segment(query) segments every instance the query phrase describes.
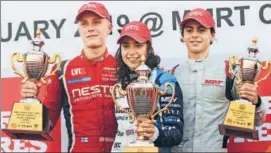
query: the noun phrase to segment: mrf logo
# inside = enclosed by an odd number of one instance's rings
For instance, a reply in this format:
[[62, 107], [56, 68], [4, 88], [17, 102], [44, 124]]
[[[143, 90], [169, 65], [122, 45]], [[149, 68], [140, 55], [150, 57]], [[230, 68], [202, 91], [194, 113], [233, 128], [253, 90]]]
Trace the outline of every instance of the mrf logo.
[[223, 86], [224, 82], [225, 81], [219, 80], [215, 80], [209, 79], [211, 80], [207, 79], [204, 81], [205, 86], [206, 85], [214, 85]]

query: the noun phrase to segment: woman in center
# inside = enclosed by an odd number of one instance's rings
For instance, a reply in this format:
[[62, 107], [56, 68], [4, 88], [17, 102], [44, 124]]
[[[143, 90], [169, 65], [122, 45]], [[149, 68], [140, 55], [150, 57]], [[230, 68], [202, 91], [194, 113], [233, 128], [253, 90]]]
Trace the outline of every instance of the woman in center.
[[[141, 132], [145, 138], [154, 143], [155, 146], [159, 147], [159, 150], [165, 152], [169, 152], [169, 147], [177, 145], [182, 141], [183, 131], [183, 98], [181, 89], [174, 75], [172, 75], [160, 69], [159, 70], [160, 57], [155, 54], [152, 45], [152, 39], [148, 27], [143, 23], [135, 21], [129, 23], [122, 28], [120, 36], [117, 42], [120, 45], [115, 56], [118, 63], [118, 82], [121, 83], [123, 91], [133, 81], [137, 79], [135, 69], [142, 64], [141, 63], [142, 55], [146, 58], [145, 64], [152, 70], [148, 79], [157, 84], [162, 91], [166, 83], [169, 83], [175, 87], [175, 96], [174, 101], [168, 108], [168, 110], [156, 116], [155, 123], [150, 119], [137, 119], [134, 123], [130, 123], [129, 115], [121, 111], [115, 106], [115, 113], [118, 124], [118, 131], [116, 135], [115, 141], [112, 147], [112, 152], [122, 152], [124, 147], [135, 141], [138, 132]], [[159, 97], [156, 111], [165, 107], [168, 103], [172, 95], [172, 90], [168, 90], [167, 94]], [[116, 98], [123, 108], [131, 112], [128, 103], [126, 96], [116, 95]]]

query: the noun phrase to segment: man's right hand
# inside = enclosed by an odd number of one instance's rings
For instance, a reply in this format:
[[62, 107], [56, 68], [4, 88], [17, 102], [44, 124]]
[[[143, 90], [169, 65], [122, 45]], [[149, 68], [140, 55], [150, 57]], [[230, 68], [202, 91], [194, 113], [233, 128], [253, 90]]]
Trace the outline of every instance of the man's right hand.
[[21, 96], [24, 98], [37, 97], [39, 90], [39, 88], [35, 82], [27, 81], [26, 82], [22, 84], [21, 91]]

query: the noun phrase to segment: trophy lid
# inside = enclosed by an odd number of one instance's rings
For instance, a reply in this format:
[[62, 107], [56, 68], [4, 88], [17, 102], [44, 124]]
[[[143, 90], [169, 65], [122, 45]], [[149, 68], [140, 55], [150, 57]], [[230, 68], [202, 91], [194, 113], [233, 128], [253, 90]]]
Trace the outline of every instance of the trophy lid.
[[42, 51], [42, 47], [45, 43], [44, 42], [41, 38], [41, 36], [40, 38], [41, 34], [40, 29], [37, 29], [36, 33], [36, 37], [31, 41], [31, 43], [33, 46], [33, 51]]
[[248, 47], [248, 52], [250, 56], [250, 53], [254, 53], [254, 58], [255, 56], [259, 51], [258, 46], [257, 48], [257, 43], [258, 41], [256, 37], [255, 36], [252, 40], [252, 44]]
[[148, 76], [151, 72], [151, 69], [145, 64], [146, 58], [145, 56], [141, 56], [141, 65], [137, 67], [135, 71], [136, 71], [137, 75], [139, 80], [148, 80]]

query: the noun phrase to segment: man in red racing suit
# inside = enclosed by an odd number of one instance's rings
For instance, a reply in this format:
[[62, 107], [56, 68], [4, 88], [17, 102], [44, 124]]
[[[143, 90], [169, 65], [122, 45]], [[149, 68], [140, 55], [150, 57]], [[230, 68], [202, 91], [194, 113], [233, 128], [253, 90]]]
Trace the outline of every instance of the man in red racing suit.
[[[40, 96], [41, 101], [49, 110], [50, 119], [53, 127], [56, 123], [60, 115], [61, 109], [62, 107], [63, 109], [69, 139], [68, 152], [110, 152], [115, 136], [117, 129], [117, 124], [114, 113], [114, 104], [110, 92], [110, 87], [113, 86], [116, 80], [116, 62], [113, 56], [109, 55], [106, 47], [105, 40], [112, 30], [112, 25], [109, 19], [109, 15], [105, 7], [99, 3], [92, 2], [82, 6], [79, 10], [75, 21], [78, 22], [80, 37], [83, 39], [84, 47], [80, 55], [68, 61], [62, 61], [61, 66], [57, 74], [50, 76], [47, 80], [49, 84], [41, 86], [45, 94]], [[37, 95], [39, 88], [34, 82], [28, 81], [22, 85], [21, 93], [22, 97], [32, 97]]]

